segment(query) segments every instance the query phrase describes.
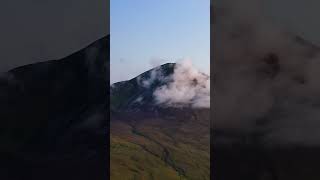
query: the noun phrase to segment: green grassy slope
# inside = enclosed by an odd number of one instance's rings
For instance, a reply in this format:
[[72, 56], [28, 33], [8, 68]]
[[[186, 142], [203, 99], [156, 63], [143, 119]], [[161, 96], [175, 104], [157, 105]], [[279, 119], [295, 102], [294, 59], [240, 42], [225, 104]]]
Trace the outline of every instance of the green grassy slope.
[[145, 180], [153, 179], [157, 180], [168, 179], [210, 180], [210, 131], [208, 111], [204, 110], [190, 113], [184, 113], [167, 117], [161, 116], [157, 117], [153, 116], [146, 117], [140, 114], [130, 114], [134, 118], [127, 118], [131, 116], [115, 118], [111, 121], [111, 134], [110, 138], [111, 144], [111, 180], [122, 180], [130, 179]]

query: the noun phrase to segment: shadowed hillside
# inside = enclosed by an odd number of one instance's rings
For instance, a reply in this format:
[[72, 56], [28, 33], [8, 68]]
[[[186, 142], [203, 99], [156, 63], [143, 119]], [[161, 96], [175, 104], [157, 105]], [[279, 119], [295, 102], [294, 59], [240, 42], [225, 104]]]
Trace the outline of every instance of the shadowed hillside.
[[107, 110], [109, 101], [107, 97], [108, 91], [107, 67], [109, 58], [109, 36], [96, 41], [82, 50], [62, 59], [32, 64], [16, 68], [2, 75], [0, 82], [0, 121], [1, 125], [0, 138], [0, 179], [100, 179], [107, 178], [107, 163], [108, 159], [106, 153], [108, 145], [107, 138], [108, 120]]

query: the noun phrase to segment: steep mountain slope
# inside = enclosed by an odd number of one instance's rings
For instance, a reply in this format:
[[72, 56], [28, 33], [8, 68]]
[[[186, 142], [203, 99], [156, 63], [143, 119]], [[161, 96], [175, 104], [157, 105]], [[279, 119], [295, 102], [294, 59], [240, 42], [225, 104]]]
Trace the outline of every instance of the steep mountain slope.
[[158, 103], [155, 97], [155, 93], [161, 86], [169, 86], [173, 81], [171, 77], [175, 71], [176, 64], [165, 64], [140, 75], [128, 81], [116, 83], [111, 88], [111, 107], [112, 107], [110, 127], [111, 133], [110, 137], [111, 145], [110, 153], [111, 175], [111, 180], [124, 179], [171, 179], [210, 179], [210, 123], [209, 108], [192, 108], [187, 104], [184, 106], [167, 106], [163, 103]]
[[0, 138], [0, 175], [1, 179], [85, 179], [106, 178], [106, 164], [108, 160], [105, 154], [107, 143], [108, 116], [106, 111], [108, 107], [107, 68], [109, 57], [109, 36], [97, 41], [80, 51], [60, 60], [55, 60], [28, 65], [16, 68], [3, 75], [0, 81], [0, 121], [1, 125]]
[[116, 83], [111, 86], [111, 106], [113, 110], [130, 110], [152, 107], [154, 107], [156, 103], [153, 97], [153, 92], [159, 87], [168, 84], [172, 80], [163, 77], [168, 77], [172, 75], [174, 71], [175, 63], [168, 63], [150, 70], [140, 75], [139, 76], [128, 81], [120, 82]]

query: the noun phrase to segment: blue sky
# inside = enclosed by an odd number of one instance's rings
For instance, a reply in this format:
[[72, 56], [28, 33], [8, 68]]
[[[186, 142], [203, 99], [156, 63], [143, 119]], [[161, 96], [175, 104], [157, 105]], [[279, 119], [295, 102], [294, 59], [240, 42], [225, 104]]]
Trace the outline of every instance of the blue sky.
[[184, 58], [191, 59], [197, 68], [205, 72], [209, 73], [210, 57], [210, 1], [208, 0], [111, 0], [111, 58], [110, 66], [111, 68], [111, 83], [129, 79], [134, 77], [158, 64], [162, 64], [168, 62], [175, 62]]

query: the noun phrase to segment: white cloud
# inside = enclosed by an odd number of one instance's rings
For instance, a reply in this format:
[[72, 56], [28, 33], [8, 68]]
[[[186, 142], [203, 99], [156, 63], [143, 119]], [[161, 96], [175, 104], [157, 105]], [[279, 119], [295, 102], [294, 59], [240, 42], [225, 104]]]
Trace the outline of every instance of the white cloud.
[[177, 63], [174, 70], [174, 73], [169, 78], [172, 80], [168, 84], [160, 87], [154, 92], [154, 96], [158, 104], [165, 104], [169, 106], [182, 106], [191, 105], [192, 107], [203, 108], [210, 108], [210, 78], [196, 69], [190, 60], [184, 60], [184, 61]]

